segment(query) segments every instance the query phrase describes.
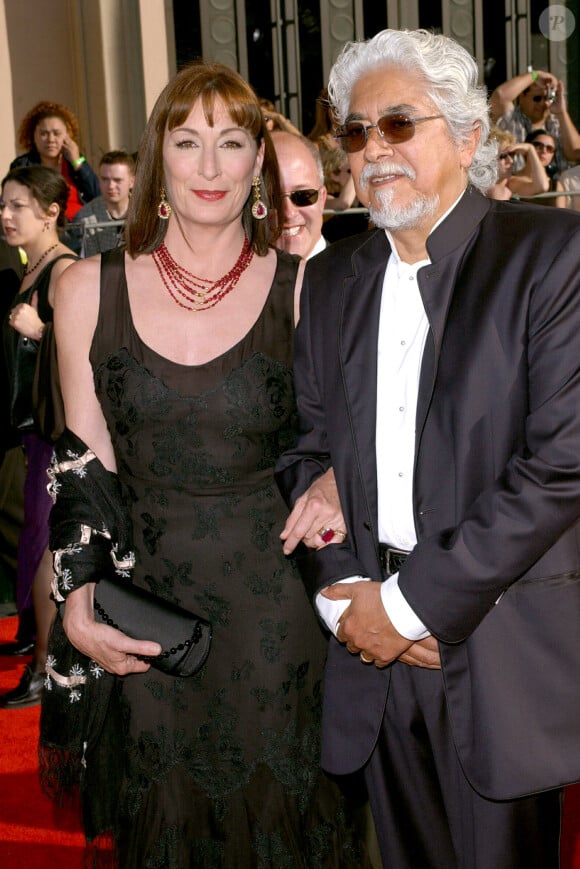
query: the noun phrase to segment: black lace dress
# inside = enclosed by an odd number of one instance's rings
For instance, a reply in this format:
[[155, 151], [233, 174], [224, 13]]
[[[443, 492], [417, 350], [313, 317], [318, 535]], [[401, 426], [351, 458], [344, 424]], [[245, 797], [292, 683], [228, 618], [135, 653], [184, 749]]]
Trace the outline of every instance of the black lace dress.
[[319, 724], [321, 681], [326, 642], [297, 574], [283, 555], [278, 537], [287, 512], [273, 480], [273, 466], [279, 454], [294, 436], [295, 410], [291, 368], [296, 260], [280, 253], [275, 277], [262, 313], [246, 337], [220, 357], [202, 366], [183, 366], [167, 360], [142, 343], [133, 325], [125, 280], [123, 254], [116, 251], [104, 256], [100, 314], [91, 352], [97, 393], [110, 429], [120, 478], [132, 518], [136, 559], [136, 582], [207, 617], [213, 624], [213, 640], [209, 660], [197, 676], [185, 679], [167, 677], [154, 670], [122, 680], [127, 725], [125, 782], [120, 808], [122, 869], [159, 869], [275, 867], [366, 867], [337, 787], [319, 771]]

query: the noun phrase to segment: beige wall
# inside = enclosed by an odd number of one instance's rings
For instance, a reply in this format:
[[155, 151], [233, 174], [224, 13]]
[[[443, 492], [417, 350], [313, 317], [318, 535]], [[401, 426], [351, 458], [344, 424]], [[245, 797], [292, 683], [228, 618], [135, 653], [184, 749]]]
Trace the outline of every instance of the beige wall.
[[170, 0], [0, 0], [0, 108], [3, 120], [0, 144], [0, 172], [4, 173], [19, 150], [16, 141], [18, 125], [25, 114], [37, 101], [47, 99], [68, 105], [79, 118], [82, 150], [92, 164], [96, 165], [101, 154], [112, 148], [136, 150], [146, 118], [156, 97], [175, 69], [174, 44]]
[[4, 177], [5, 173], [14, 154], [14, 141], [15, 137], [12, 95], [12, 76], [10, 63], [8, 39], [4, 4], [0, 4], [0, 81], [2, 85], [0, 89], [0, 116], [3, 120], [2, 127], [2, 134], [0, 138], [0, 178]]
[[0, 17], [0, 28], [4, 28], [0, 40], [0, 44], [7, 49], [6, 54], [2, 51], [3, 65], [7, 57], [10, 68], [9, 85], [5, 90], [2, 99], [9, 103], [9, 116], [13, 123], [3, 124], [4, 131], [9, 127], [11, 135], [2, 139], [2, 170], [6, 170], [10, 161], [18, 152], [15, 137], [20, 120], [32, 105], [41, 99], [52, 99], [69, 105], [75, 112], [79, 111], [68, 61], [72, 52], [70, 29], [68, 25], [68, 0], [3, 0], [3, 13]]

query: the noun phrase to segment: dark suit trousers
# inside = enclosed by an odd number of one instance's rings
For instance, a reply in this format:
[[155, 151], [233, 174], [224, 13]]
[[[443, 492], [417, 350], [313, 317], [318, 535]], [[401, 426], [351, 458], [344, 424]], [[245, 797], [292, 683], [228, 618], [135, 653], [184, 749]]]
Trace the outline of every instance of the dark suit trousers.
[[[396, 663], [392, 669], [392, 678], [382, 727], [377, 746], [365, 770], [365, 774], [385, 869], [540, 869], [559, 869], [560, 791], [554, 791], [513, 801], [497, 802], [484, 799], [471, 788], [462, 771], [455, 749], [447, 713], [441, 673]], [[516, 686], [513, 703], [518, 703]]]

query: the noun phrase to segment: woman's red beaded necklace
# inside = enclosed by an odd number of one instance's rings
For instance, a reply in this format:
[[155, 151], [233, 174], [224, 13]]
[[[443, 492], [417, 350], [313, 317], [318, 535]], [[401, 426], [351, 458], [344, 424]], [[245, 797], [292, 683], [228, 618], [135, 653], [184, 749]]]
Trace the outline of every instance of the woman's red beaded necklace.
[[198, 277], [176, 262], [169, 252], [164, 242], [153, 252], [152, 256], [164, 285], [175, 302], [184, 309], [198, 311], [207, 310], [218, 304], [236, 285], [253, 258], [254, 252], [246, 236], [240, 255], [232, 269], [225, 275], [214, 282]]

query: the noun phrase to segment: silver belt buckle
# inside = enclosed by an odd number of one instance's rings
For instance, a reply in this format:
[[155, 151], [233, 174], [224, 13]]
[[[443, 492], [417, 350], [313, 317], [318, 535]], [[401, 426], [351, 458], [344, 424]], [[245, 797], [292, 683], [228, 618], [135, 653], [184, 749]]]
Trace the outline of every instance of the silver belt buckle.
[[400, 567], [408, 555], [409, 551], [388, 547], [386, 548], [386, 571], [390, 576], [399, 571]]

